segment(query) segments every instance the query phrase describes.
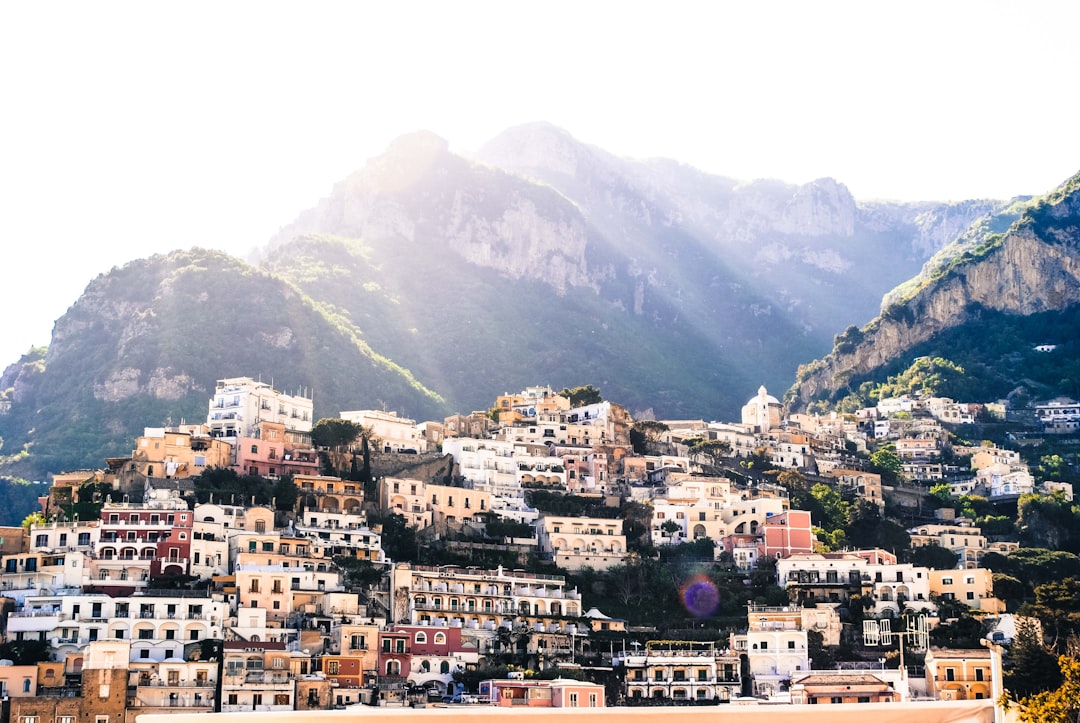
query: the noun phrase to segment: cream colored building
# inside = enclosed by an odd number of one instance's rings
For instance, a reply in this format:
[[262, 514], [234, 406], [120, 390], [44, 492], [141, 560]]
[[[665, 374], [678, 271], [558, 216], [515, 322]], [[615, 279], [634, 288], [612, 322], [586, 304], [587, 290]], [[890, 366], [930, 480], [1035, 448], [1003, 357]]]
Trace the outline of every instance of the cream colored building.
[[627, 553], [626, 538], [622, 530], [622, 519], [553, 516], [543, 515], [538, 521], [536, 529], [541, 552], [550, 557], [560, 569], [575, 571], [587, 567], [599, 570], [605, 570], [623, 563]]
[[427, 437], [422, 433], [415, 420], [398, 416], [397, 412], [387, 412], [376, 410], [358, 410], [339, 412], [339, 418], [370, 429], [378, 442], [377, 450], [386, 453], [399, 453], [405, 451], [419, 453], [428, 451]]
[[937, 544], [958, 554], [962, 566], [969, 569], [978, 568], [978, 563], [987, 551], [987, 541], [980, 528], [967, 524], [958, 523], [953, 525], [939, 524], [926, 524], [908, 530], [912, 548]]

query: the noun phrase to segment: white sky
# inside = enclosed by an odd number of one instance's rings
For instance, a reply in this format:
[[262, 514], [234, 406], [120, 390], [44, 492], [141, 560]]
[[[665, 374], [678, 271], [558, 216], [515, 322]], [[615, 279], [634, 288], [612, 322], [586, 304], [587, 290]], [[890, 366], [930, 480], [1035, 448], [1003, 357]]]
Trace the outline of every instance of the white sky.
[[405, 133], [424, 128], [447, 138], [453, 150], [470, 151], [511, 125], [542, 120], [561, 126], [581, 140], [630, 157], [667, 156], [714, 173], [742, 178], [773, 177], [798, 183], [829, 175], [848, 185], [857, 198], [954, 199], [1044, 193], [1080, 169], [1076, 78], [1080, 3], [856, 0], [851, 2], [723, 0], [423, 2], [60, 2], [0, 3], [0, 259], [0, 369], [32, 345], [48, 344], [51, 328], [94, 276], [136, 258], [200, 244], [243, 255], [329, 192], [333, 184]]

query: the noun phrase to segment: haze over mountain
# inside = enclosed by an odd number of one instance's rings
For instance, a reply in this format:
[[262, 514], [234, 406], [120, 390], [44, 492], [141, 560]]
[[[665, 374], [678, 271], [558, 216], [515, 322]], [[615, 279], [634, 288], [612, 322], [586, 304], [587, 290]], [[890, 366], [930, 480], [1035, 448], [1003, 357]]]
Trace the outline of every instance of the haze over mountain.
[[835, 333], [877, 315], [883, 294], [914, 276], [926, 260], [976, 220], [1005, 209], [1011, 202], [911, 203], [857, 202], [837, 180], [823, 179], [799, 186], [768, 179], [743, 183], [662, 159], [628, 160], [583, 143], [550, 124], [533, 124], [507, 129], [471, 159], [451, 153], [445, 140], [426, 132], [403, 136], [379, 157], [337, 184], [330, 195], [270, 240], [251, 264], [200, 248], [142, 260], [100, 276], [57, 324], [47, 355], [27, 357], [4, 373], [1, 423], [5, 473], [29, 478], [81, 466], [100, 466], [105, 456], [125, 455], [143, 426], [201, 419], [216, 378], [258, 375], [285, 390], [309, 389], [317, 416], [333, 416], [345, 408], [379, 407], [423, 419], [488, 407], [497, 394], [535, 384], [594, 385], [636, 414], [734, 420], [742, 403], [763, 383], [778, 392], [789, 386], [799, 365], [828, 352]]

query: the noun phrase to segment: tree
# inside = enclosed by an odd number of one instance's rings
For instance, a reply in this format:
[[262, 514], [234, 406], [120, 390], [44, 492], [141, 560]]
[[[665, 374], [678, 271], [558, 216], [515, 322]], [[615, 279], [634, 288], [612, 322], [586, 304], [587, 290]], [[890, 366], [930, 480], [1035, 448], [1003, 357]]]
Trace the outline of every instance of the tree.
[[956, 568], [959, 557], [955, 552], [937, 544], [930, 544], [911, 549], [910, 560], [913, 564], [937, 570], [947, 570]]
[[872, 471], [881, 475], [883, 484], [894, 484], [900, 480], [902, 476], [902, 462], [894, 451], [886, 447], [878, 450], [872, 454], [870, 459]]
[[810, 491], [811, 496], [817, 501], [823, 515], [821, 526], [828, 531], [846, 527], [849, 521], [848, 516], [849, 505], [833, 487], [819, 482], [813, 486]]
[[805, 509], [810, 497], [810, 488], [804, 475], [796, 469], [784, 469], [777, 476], [777, 483], [783, 487], [788, 491], [791, 507], [794, 509]]
[[41, 526], [47, 524], [47, 521], [41, 512], [32, 512], [24, 518], [21, 524], [23, 528], [28, 530], [32, 526]]
[[278, 479], [274, 484], [273, 493], [276, 510], [287, 511], [295, 509], [298, 493], [292, 474], [287, 474]]
[[677, 533], [681, 532], [682, 528], [678, 523], [673, 520], [666, 520], [661, 526], [661, 530], [665, 536], [671, 538]]
[[690, 456], [701, 465], [705, 472], [716, 472], [721, 468], [720, 459], [731, 456], [732, 446], [727, 440], [715, 440], [699, 439], [690, 448]]
[[571, 388], [565, 388], [560, 391], [558, 395], [569, 399], [572, 408], [590, 405], [599, 403], [603, 401], [601, 394], [598, 389], [590, 385]]
[[932, 485], [929, 492], [930, 496], [935, 498], [940, 502], [942, 506], [951, 506], [953, 501], [951, 491], [951, 486], [947, 483], [941, 483]]
[[1019, 720], [1025, 723], [1077, 723], [1080, 719], [1080, 661], [1067, 656], [1060, 656], [1057, 662], [1057, 677], [1061, 682], [1051, 690], [1046, 690], [1026, 696], [1021, 696], [1015, 699], [1019, 706]]
[[1004, 685], [1012, 696], [1026, 697], [1055, 688], [1061, 684], [1061, 675], [1054, 656], [1044, 644], [1039, 623], [1031, 618], [1017, 617], [1015, 635], [1004, 659]]
[[902, 526], [881, 516], [881, 512], [877, 505], [864, 499], [859, 499], [849, 508], [847, 534], [852, 546], [863, 549], [877, 547], [892, 550], [895, 554], [910, 548], [910, 536]]
[[51, 660], [51, 650], [47, 641], [37, 640], [16, 640], [0, 643], [0, 659], [10, 660], [16, 665], [30, 665]]
[[1001, 573], [994, 573], [992, 577], [993, 583], [993, 596], [1007, 603], [1023, 600], [1025, 592], [1025, 586], [1020, 580], [1013, 576]]
[[362, 425], [346, 420], [338, 418], [323, 418], [314, 423], [311, 432], [312, 444], [318, 447], [329, 448], [341, 448], [352, 444], [360, 434]]
[[655, 420], [636, 420], [630, 428], [630, 440], [636, 454], [648, 454], [651, 446], [655, 446], [665, 432], [669, 431], [668, 425]]

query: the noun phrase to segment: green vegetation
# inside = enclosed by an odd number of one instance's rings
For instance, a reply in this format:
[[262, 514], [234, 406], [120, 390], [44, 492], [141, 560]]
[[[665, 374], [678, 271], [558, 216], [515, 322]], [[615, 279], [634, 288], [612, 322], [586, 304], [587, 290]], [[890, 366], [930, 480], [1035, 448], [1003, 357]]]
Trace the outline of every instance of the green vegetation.
[[601, 403], [603, 399], [599, 391], [591, 385], [573, 387], [572, 389], [564, 387], [558, 394], [563, 397], [567, 398], [570, 402], [572, 408], [596, 404]]

